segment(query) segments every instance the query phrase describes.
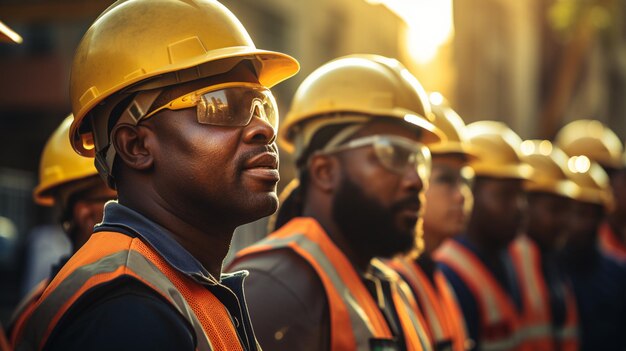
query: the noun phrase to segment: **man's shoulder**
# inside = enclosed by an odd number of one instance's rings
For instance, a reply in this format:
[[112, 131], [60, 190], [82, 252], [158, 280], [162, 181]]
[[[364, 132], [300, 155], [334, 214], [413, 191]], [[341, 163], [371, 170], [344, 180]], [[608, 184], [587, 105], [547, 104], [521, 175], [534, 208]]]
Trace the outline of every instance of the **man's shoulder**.
[[313, 276], [313, 282], [318, 275], [313, 267], [301, 256], [289, 248], [282, 248], [269, 251], [264, 251], [244, 256], [238, 259], [229, 267], [228, 271], [247, 270], [250, 272], [250, 276], [246, 279], [247, 281], [256, 279], [257, 274], [274, 278], [274, 279], [290, 281], [294, 280], [302, 280], [310, 282]]

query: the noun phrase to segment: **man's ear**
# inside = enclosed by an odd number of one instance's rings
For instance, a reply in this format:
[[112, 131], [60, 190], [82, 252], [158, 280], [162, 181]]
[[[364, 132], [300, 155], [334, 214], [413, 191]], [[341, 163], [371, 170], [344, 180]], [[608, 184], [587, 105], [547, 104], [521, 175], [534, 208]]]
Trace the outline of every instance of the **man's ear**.
[[157, 144], [151, 142], [155, 137], [153, 131], [149, 128], [143, 128], [129, 124], [120, 124], [115, 126], [111, 133], [112, 145], [115, 149], [118, 157], [129, 167], [136, 170], [145, 170], [152, 167], [154, 160], [152, 146]]
[[339, 161], [336, 157], [325, 155], [315, 155], [310, 158], [309, 167], [310, 184], [325, 193], [331, 193], [338, 187], [341, 179], [341, 174], [342, 170]]

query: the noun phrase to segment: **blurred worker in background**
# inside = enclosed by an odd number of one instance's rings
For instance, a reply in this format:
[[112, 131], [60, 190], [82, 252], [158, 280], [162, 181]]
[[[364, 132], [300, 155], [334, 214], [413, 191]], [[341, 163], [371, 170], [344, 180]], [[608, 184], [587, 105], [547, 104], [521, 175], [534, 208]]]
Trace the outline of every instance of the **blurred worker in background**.
[[262, 345], [269, 350], [420, 350], [431, 348], [429, 337], [410, 290], [395, 272], [372, 258], [379, 256], [388, 257], [414, 249], [430, 166], [430, 156], [424, 144], [439, 141], [426, 95], [418, 81], [396, 60], [374, 55], [353, 55], [334, 60], [320, 67], [305, 79], [297, 91], [280, 135], [284, 147], [295, 150], [300, 185], [294, 188], [280, 209], [276, 224], [277, 231], [264, 240], [238, 253], [232, 268], [249, 270], [251, 274], [246, 283], [246, 295], [257, 334]]
[[476, 342], [472, 346], [480, 350], [517, 350], [524, 347], [523, 328], [520, 315], [523, 308], [518, 284], [506, 249], [515, 237], [520, 227], [525, 206], [525, 195], [523, 189], [523, 180], [527, 180], [531, 173], [530, 167], [521, 161], [519, 151], [521, 140], [518, 135], [502, 123], [493, 121], [478, 121], [467, 126], [466, 134], [479, 159], [471, 163], [475, 173], [473, 185], [474, 204], [466, 233], [444, 243], [435, 254], [435, 259], [440, 263], [440, 267], [456, 293], [464, 315], [469, 335]]
[[97, 169], [110, 186], [117, 188], [119, 201], [106, 203], [103, 222], [96, 227], [91, 237], [57, 274], [17, 331], [16, 349], [73, 350], [259, 350], [243, 298], [242, 285], [245, 271], [222, 276], [221, 266], [236, 227], [273, 213], [277, 207], [278, 160], [275, 141], [278, 119], [277, 104], [268, 88], [297, 73], [298, 62], [284, 54], [256, 49], [244, 27], [227, 8], [213, 0], [136, 0], [115, 2], [93, 23], [79, 44], [71, 71], [70, 90], [74, 116], [70, 131], [71, 146], [80, 154], [95, 157]]
[[536, 316], [543, 322], [543, 326], [534, 330], [532, 339], [529, 343], [533, 350], [578, 350], [578, 319], [575, 299], [569, 282], [560, 268], [557, 259], [557, 252], [562, 246], [565, 238], [569, 200], [577, 195], [578, 187], [567, 176], [567, 155], [547, 140], [526, 140], [521, 144], [522, 160], [533, 168], [532, 177], [524, 183], [528, 202], [525, 228], [522, 235], [518, 236], [510, 246], [510, 254], [517, 273], [518, 283], [522, 290], [522, 298], [526, 307], [522, 319], [531, 320]]
[[626, 262], [626, 155], [621, 141], [613, 131], [599, 121], [595, 120], [577, 120], [566, 125], [559, 131], [554, 142], [569, 156], [585, 155], [592, 161], [596, 162], [605, 170], [609, 177], [613, 200], [612, 208], [607, 213], [604, 220], [599, 229], [598, 238], [601, 250], [613, 257]]
[[[71, 253], [76, 252], [90, 237], [96, 224], [102, 220], [104, 203], [116, 197], [116, 192], [108, 187], [99, 176], [91, 158], [82, 157], [74, 152], [69, 141], [69, 129], [74, 117], [69, 115], [54, 132], [45, 145], [40, 162], [39, 184], [33, 192], [33, 196], [36, 203], [43, 206], [52, 206], [59, 217], [63, 229], [70, 241], [72, 248]], [[50, 281], [70, 257], [64, 257], [52, 267], [48, 267], [48, 274], [22, 301], [13, 314], [11, 325], [16, 325], [25, 314], [40, 297]], [[45, 242], [40, 244], [45, 247]]]
[[428, 188], [425, 192], [426, 206], [424, 214], [424, 243], [423, 251], [417, 259], [410, 256], [396, 259], [388, 262], [408, 283], [417, 299], [420, 310], [424, 316], [435, 343], [435, 350], [450, 350], [461, 351], [470, 345], [471, 341], [467, 339], [465, 322], [454, 292], [443, 275], [437, 268], [432, 256], [434, 252], [445, 240], [453, 237], [464, 231], [472, 207], [472, 197], [470, 183], [473, 174], [467, 162], [475, 157], [465, 137], [465, 124], [461, 118], [442, 98], [437, 92], [429, 95], [432, 109], [435, 115], [435, 126], [445, 134], [446, 140], [429, 146], [432, 157], [432, 169]]
[[597, 244], [598, 230], [608, 209], [613, 207], [608, 175], [599, 165], [583, 155], [571, 157], [568, 161], [569, 176], [578, 186], [580, 190], [575, 199], [571, 201], [570, 210], [567, 220], [567, 234], [561, 257], [564, 268], [572, 283], [578, 308], [580, 323], [580, 350], [626, 350], [626, 277], [626, 268], [624, 264], [600, 250]]

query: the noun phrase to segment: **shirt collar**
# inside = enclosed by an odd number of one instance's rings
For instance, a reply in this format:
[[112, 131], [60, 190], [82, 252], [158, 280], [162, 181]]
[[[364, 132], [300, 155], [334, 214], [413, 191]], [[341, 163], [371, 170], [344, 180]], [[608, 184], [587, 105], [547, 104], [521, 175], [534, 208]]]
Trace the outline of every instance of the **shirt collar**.
[[201, 263], [176, 241], [168, 230], [137, 212], [115, 201], [109, 201], [104, 208], [104, 215], [102, 223], [95, 226], [94, 232], [109, 231], [122, 231], [140, 238], [158, 252], [173, 268], [203, 284], [216, 285], [222, 283], [229, 285], [239, 285], [237, 281], [243, 281], [243, 278], [248, 275], [246, 271], [227, 274], [222, 274], [219, 280], [214, 277], [203, 267]]

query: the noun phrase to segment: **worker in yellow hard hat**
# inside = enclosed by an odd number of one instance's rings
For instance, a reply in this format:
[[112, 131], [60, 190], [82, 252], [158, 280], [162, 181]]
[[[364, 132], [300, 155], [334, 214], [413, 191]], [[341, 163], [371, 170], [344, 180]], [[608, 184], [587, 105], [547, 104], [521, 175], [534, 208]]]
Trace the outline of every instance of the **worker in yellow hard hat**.
[[522, 141], [516, 133], [503, 123], [494, 121], [479, 121], [468, 125], [466, 129], [467, 138], [479, 157], [470, 163], [475, 173], [473, 185], [474, 206], [465, 232], [442, 245], [435, 254], [439, 267], [454, 289], [465, 318], [469, 336], [473, 340], [472, 349], [517, 350], [529, 347], [531, 340], [525, 330], [534, 327], [535, 319], [526, 324], [520, 317], [525, 307], [520, 297], [521, 291], [514, 273], [509, 269], [511, 262], [506, 249], [516, 236], [522, 222], [525, 200], [523, 183], [532, 173], [531, 167], [522, 161], [519, 148]]
[[[33, 193], [34, 199], [37, 204], [44, 206], [52, 206], [58, 215], [64, 231], [69, 239], [72, 253], [78, 250], [89, 239], [95, 225], [102, 220], [104, 203], [116, 198], [116, 192], [108, 187], [99, 176], [92, 159], [79, 156], [73, 151], [69, 142], [69, 128], [74, 118], [70, 114], [61, 124], [50, 137], [45, 146], [41, 158], [39, 174], [39, 183]], [[48, 267], [48, 275], [29, 292], [13, 314], [11, 325], [13, 329], [22, 322], [22, 318], [26, 316], [25, 312], [39, 299], [52, 278], [69, 257], [64, 257], [56, 267]], [[38, 255], [37, 251], [31, 254]]]
[[596, 244], [598, 231], [607, 211], [613, 207], [613, 202], [608, 175], [600, 165], [584, 155], [571, 156], [567, 162], [568, 177], [577, 184], [580, 190], [571, 202], [566, 224], [567, 233], [564, 247], [561, 253], [561, 261], [573, 287], [579, 312], [580, 338], [580, 350], [621, 350], [626, 349], [624, 334], [626, 326], [626, 266], [605, 252]]
[[215, 0], [119, 0], [104, 11], [89, 28], [78, 46], [71, 69], [70, 94], [74, 118], [70, 130], [70, 139], [75, 152], [93, 158], [101, 176], [118, 191], [118, 201], [106, 203], [103, 219], [87, 242], [58, 273], [19, 330], [15, 345], [17, 349], [82, 350], [100, 349], [121, 350], [259, 350], [242, 293], [245, 271], [222, 276], [221, 267], [236, 227], [274, 213], [277, 207], [276, 185], [279, 179], [276, 140], [278, 113], [275, 99], [269, 88], [295, 74], [299, 68], [297, 61], [285, 54], [257, 49], [242, 24], [228, 9]]
[[598, 241], [603, 251], [618, 260], [626, 262], [626, 154], [622, 143], [615, 133], [601, 122], [596, 120], [588, 120], [584, 119], [572, 122], [563, 127], [558, 133], [554, 142], [569, 155], [574, 156], [584, 155], [601, 166], [608, 174], [613, 197], [612, 207], [608, 212], [604, 221], [599, 230]]
[[522, 160], [533, 168], [532, 176], [524, 185], [527, 195], [526, 223], [523, 230], [523, 234], [518, 236], [511, 245], [509, 250], [518, 280], [518, 285], [523, 288], [521, 296], [526, 307], [524, 319], [536, 319], [541, 328], [535, 328], [532, 350], [579, 350], [578, 314], [573, 292], [557, 261], [557, 254], [564, 241], [569, 201], [579, 193], [579, 187], [567, 176], [567, 155], [547, 140], [526, 140], [521, 145]]
[[430, 93], [429, 98], [435, 117], [434, 124], [447, 136], [444, 141], [429, 146], [432, 157], [432, 168], [428, 188], [425, 193], [426, 207], [424, 214], [424, 239], [423, 252], [416, 258], [410, 255], [390, 261], [389, 265], [402, 275], [417, 298], [418, 305], [430, 329], [437, 350], [452, 350], [461, 351], [471, 347], [471, 340], [468, 339], [464, 320], [461, 309], [448, 282], [438, 269], [432, 255], [444, 241], [462, 233], [467, 223], [472, 205], [471, 182], [474, 172], [467, 164], [477, 156], [465, 136], [465, 124], [462, 119], [449, 105], [439, 93]]
[[292, 105], [279, 135], [283, 147], [294, 152], [299, 175], [298, 187], [289, 187], [291, 192], [282, 205], [276, 220], [276, 231], [260, 242], [239, 252], [232, 268], [249, 270], [251, 274], [247, 281], [246, 296], [259, 340], [265, 348], [275, 350], [419, 350], [431, 348], [431, 339], [407, 287], [394, 272], [374, 257], [389, 257], [414, 249], [420, 225], [423, 195], [428, 179], [430, 156], [425, 146], [440, 139], [438, 130], [434, 125], [427, 97], [417, 79], [395, 59], [372, 55], [352, 55], [333, 60], [318, 68], [305, 79], [296, 92]]

